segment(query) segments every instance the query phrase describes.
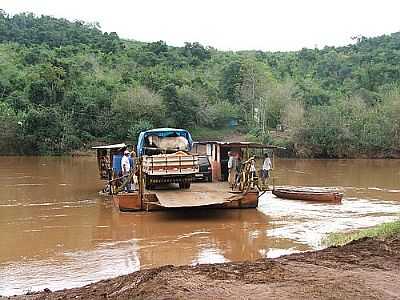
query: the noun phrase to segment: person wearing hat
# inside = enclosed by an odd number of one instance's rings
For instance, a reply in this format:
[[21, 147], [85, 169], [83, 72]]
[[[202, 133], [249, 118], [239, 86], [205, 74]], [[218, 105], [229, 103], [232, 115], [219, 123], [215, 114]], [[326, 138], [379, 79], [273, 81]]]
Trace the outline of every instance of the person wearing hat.
[[[121, 160], [121, 165], [122, 175], [124, 176], [128, 176], [130, 172], [131, 166], [130, 167], [129, 156], [130, 152], [127, 150], [125, 150], [124, 153], [124, 155]], [[130, 192], [131, 188], [131, 184], [129, 182], [126, 188], [126, 191]]]

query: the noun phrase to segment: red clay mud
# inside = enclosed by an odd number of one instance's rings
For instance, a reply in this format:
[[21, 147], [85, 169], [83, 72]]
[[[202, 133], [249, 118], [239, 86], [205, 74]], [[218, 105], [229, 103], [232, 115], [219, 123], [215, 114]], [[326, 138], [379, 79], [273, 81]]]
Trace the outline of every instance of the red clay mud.
[[169, 266], [140, 271], [127, 275], [91, 284], [84, 287], [52, 292], [48, 290], [34, 294], [10, 297], [13, 299], [27, 299], [31, 300], [48, 299], [229, 299], [367, 299], [400, 299], [400, 235], [383, 240], [367, 238], [356, 241], [342, 247], [332, 247], [319, 251], [295, 254], [273, 259], [265, 259], [252, 262], [244, 262], [175, 267]]

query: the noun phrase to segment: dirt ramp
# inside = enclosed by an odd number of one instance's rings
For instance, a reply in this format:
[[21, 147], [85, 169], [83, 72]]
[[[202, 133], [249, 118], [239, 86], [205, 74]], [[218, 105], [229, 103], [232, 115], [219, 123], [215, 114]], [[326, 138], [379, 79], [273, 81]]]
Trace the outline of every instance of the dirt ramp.
[[215, 264], [176, 267], [169, 266], [136, 272], [128, 275], [102, 281], [80, 288], [54, 292], [45, 292], [29, 295], [13, 297], [10, 299], [195, 299], [349, 299], [400, 299], [400, 236], [385, 240], [365, 239], [351, 243], [343, 247], [333, 247], [320, 251], [295, 254], [275, 259], [261, 260], [250, 262]]

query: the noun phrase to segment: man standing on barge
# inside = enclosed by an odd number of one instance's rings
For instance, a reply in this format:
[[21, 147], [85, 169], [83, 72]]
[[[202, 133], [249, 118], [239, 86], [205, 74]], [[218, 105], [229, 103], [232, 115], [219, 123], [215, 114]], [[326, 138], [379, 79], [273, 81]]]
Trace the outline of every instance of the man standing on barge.
[[261, 181], [263, 186], [265, 186], [266, 182], [268, 179], [270, 175], [270, 171], [272, 168], [272, 164], [267, 152], [264, 156], [265, 156], [263, 164], [261, 171]]
[[124, 176], [124, 180], [126, 180], [126, 177], [128, 177], [128, 181], [129, 180], [125, 189], [128, 192], [132, 191], [131, 190], [130, 173], [131, 165], [130, 167], [129, 156], [129, 151], [125, 149], [124, 154], [121, 160], [121, 165], [122, 175]]
[[228, 154], [229, 158], [228, 163], [228, 181], [231, 188], [233, 188], [235, 184], [236, 180], [237, 169], [238, 165], [238, 160], [236, 155], [229, 151]]

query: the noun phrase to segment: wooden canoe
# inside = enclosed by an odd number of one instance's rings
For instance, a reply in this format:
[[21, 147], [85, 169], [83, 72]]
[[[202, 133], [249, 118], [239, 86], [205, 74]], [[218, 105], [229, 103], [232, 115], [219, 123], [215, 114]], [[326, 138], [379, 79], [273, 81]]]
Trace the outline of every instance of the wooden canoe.
[[300, 200], [322, 202], [327, 202], [340, 203], [344, 194], [336, 190], [321, 188], [293, 187], [275, 187], [272, 192], [276, 196], [283, 199]]

